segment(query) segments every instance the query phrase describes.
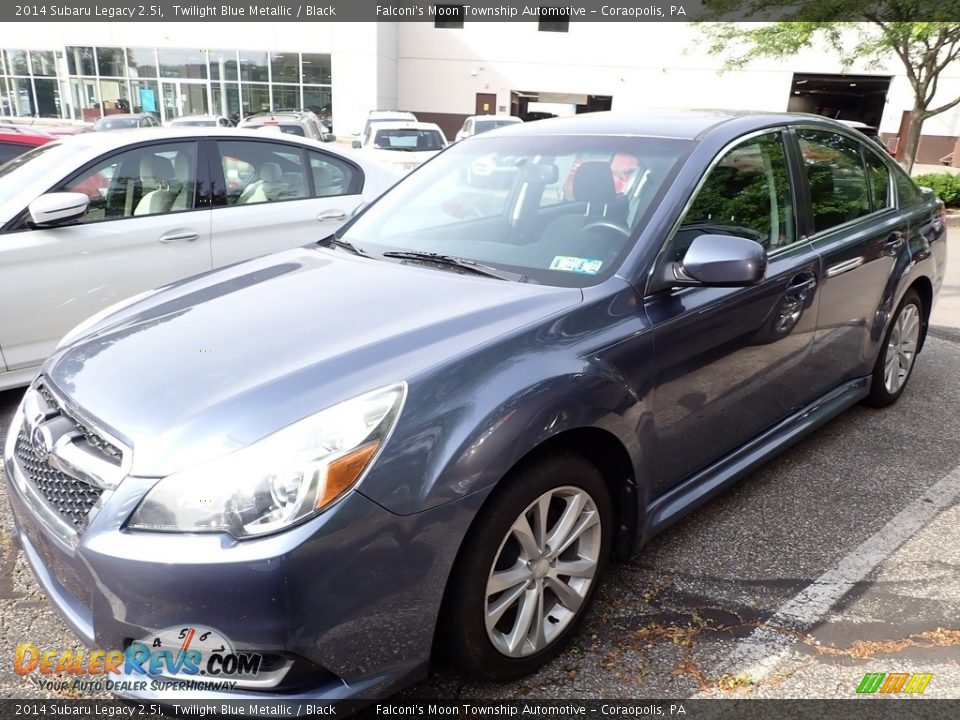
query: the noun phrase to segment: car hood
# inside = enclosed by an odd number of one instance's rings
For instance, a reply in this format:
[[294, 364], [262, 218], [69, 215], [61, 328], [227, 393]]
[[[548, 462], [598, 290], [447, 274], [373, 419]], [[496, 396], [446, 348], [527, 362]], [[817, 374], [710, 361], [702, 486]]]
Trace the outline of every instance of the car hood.
[[305, 247], [249, 261], [168, 286], [101, 320], [52, 356], [42, 371], [78, 412], [133, 447], [132, 475], [162, 476], [238, 449], [297, 420], [363, 392], [400, 381], [582, 301], [581, 290], [503, 281], [420, 266], [358, 257], [339, 250]]
[[391, 150], [369, 149], [366, 154], [372, 159], [383, 166], [397, 170], [409, 170], [414, 168], [430, 159], [439, 153], [439, 150], [425, 151], [409, 151]]

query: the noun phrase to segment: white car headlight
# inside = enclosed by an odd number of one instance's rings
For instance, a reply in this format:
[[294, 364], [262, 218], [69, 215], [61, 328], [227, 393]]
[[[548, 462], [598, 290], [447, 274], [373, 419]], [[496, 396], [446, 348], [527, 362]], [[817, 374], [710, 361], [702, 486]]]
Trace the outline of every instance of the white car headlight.
[[161, 480], [148, 492], [129, 522], [129, 528], [156, 531], [201, 532], [227, 532], [238, 538], [258, 536], [284, 529], [320, 512], [353, 487], [372, 463], [396, 422], [405, 396], [406, 384], [400, 383], [350, 399], [286, 427], [242, 449], [194, 468], [176, 473]]

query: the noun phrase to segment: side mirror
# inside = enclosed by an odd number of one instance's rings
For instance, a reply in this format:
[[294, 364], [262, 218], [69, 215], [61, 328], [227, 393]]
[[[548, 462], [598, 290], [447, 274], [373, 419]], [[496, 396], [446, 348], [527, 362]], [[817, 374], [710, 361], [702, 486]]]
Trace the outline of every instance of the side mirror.
[[67, 192], [57, 192], [42, 195], [29, 204], [28, 209], [33, 224], [39, 227], [51, 227], [74, 220], [84, 215], [88, 210], [90, 198], [83, 193]]
[[351, 145], [353, 149], [359, 149], [363, 146], [360, 140], [353, 140]]
[[321, 133], [321, 142], [327, 143], [336, 141], [336, 137], [333, 133], [327, 132], [323, 132], [325, 133]]
[[675, 277], [669, 279], [671, 286], [701, 285], [720, 287], [743, 287], [755, 284], [764, 279], [767, 263], [766, 251], [759, 243], [742, 237], [705, 234], [695, 238], [684, 255], [681, 262], [672, 264], [671, 274]]

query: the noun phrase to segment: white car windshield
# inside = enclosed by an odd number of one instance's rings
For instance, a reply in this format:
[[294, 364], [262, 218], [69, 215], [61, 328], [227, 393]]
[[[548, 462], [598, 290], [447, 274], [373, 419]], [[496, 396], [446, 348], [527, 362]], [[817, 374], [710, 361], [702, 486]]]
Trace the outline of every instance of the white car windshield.
[[614, 273], [669, 184], [681, 161], [693, 145], [692, 141], [655, 138], [602, 136], [527, 136], [481, 137], [472, 142], [455, 144], [409, 176], [367, 210], [345, 231], [343, 238], [374, 257], [389, 250], [435, 253], [468, 259], [525, 276], [528, 281], [554, 285], [581, 287], [594, 284]]
[[441, 133], [435, 130], [405, 129], [380, 129], [376, 131], [373, 141], [373, 146], [377, 149], [405, 151], [435, 151], [443, 149], [445, 143]]

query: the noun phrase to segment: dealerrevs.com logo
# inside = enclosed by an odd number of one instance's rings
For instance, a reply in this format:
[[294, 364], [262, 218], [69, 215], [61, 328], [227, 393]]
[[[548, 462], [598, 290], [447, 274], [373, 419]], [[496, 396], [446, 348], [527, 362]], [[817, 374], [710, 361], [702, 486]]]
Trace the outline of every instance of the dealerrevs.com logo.
[[859, 694], [871, 694], [875, 693], [888, 694], [922, 694], [933, 677], [932, 673], [881, 673], [866, 673], [855, 692]]
[[16, 645], [13, 670], [19, 675], [35, 679], [44, 689], [59, 690], [130, 692], [148, 690], [233, 690], [240, 681], [255, 677], [260, 671], [262, 657], [257, 653], [237, 653], [228, 639], [216, 630], [200, 626], [183, 626], [168, 628], [131, 643], [125, 650], [41, 650], [36, 644], [24, 643]]

